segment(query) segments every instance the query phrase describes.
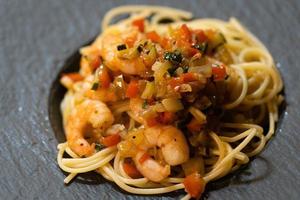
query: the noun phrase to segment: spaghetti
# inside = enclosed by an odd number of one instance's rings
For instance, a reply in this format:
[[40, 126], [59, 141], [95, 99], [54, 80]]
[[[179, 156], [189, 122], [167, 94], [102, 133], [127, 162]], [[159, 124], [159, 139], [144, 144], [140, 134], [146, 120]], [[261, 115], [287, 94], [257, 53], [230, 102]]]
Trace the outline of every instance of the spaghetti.
[[[80, 73], [63, 74], [60, 82], [68, 89], [61, 106], [67, 142], [59, 144], [57, 161], [61, 169], [70, 173], [63, 182], [68, 183], [79, 173], [96, 171], [109, 181], [113, 181], [121, 188], [130, 193], [147, 195], [160, 194], [185, 189], [187, 195], [182, 199], [198, 198], [203, 191], [206, 183], [220, 178], [234, 171], [249, 162], [249, 158], [260, 153], [275, 131], [275, 124], [278, 119], [278, 108], [283, 100], [281, 93], [283, 84], [272, 57], [264, 45], [235, 19], [231, 18], [228, 22], [215, 19], [191, 19], [191, 13], [171, 8], [154, 6], [124, 6], [113, 9], [106, 14], [102, 22], [102, 33], [91, 45], [81, 49]], [[116, 17], [127, 13], [131, 16], [114, 24], [110, 24]], [[268, 123], [268, 130], [265, 134], [263, 127]], [[64, 153], [68, 154], [71, 158], [64, 158]], [[167, 19], [171, 23], [163, 23]]]

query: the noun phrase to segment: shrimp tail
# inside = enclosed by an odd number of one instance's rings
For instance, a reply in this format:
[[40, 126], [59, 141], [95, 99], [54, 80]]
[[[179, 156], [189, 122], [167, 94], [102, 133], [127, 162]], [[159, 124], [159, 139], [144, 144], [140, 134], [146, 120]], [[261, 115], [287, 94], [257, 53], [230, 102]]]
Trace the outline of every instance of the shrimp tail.
[[140, 160], [142, 156], [143, 156], [145, 152], [143, 151], [141, 151], [137, 153], [134, 159], [135, 164], [137, 168], [143, 176], [147, 178], [152, 181], [156, 182], [160, 182], [161, 181], [169, 176], [171, 172], [170, 165], [166, 165], [164, 166], [158, 163], [158, 162], [151, 158], [149, 158], [143, 162], [141, 164]]

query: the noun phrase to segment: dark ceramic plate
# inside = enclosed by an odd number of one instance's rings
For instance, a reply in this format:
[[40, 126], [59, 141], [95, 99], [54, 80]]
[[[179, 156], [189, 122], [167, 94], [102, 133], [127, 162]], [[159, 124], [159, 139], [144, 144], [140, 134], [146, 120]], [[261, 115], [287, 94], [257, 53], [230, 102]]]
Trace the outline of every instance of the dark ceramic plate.
[[[57, 75], [62, 71], [77, 70], [79, 55], [75, 53], [79, 47], [99, 33], [101, 19], [106, 11], [115, 6], [126, 4], [135, 4], [135, 1], [97, 1], [91, 0], [83, 2], [79, 0], [67, 1], [41, 1], [35, 0], [19, 1], [0, 1], [0, 121], [0, 199], [164, 199], [179, 198], [183, 193], [177, 192], [161, 196], [151, 196], [147, 197], [127, 194], [113, 184], [106, 181], [98, 175], [91, 173], [80, 176], [68, 186], [63, 185], [64, 175], [57, 165], [56, 160], [56, 145], [64, 140], [58, 107], [65, 90], [57, 84]], [[209, 17], [227, 19], [231, 16], [236, 17], [252, 31], [268, 47], [275, 59], [284, 80], [287, 106], [277, 127], [276, 134], [268, 144], [263, 152], [258, 156], [244, 169], [209, 185], [206, 195], [210, 199], [300, 199], [300, 159], [298, 155], [300, 148], [300, 138], [297, 132], [300, 128], [300, 110], [298, 104], [300, 99], [299, 78], [300, 69], [298, 65], [299, 61], [300, 20], [300, 2], [291, 0], [281, 1], [238, 0], [198, 1], [145, 1], [138, 1], [145, 4], [167, 5], [180, 8], [193, 12], [196, 17]]]

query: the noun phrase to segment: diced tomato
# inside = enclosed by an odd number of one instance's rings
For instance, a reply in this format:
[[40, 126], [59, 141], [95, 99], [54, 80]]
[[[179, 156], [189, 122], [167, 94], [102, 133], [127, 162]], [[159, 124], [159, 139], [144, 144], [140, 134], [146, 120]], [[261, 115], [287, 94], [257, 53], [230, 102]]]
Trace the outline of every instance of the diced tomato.
[[130, 98], [134, 98], [138, 95], [139, 89], [138, 82], [136, 80], [132, 80], [129, 84], [126, 91], [126, 97]]
[[192, 57], [194, 55], [199, 52], [198, 50], [192, 47], [192, 44], [183, 40], [179, 40], [178, 42], [177, 40], [177, 45], [183, 54], [186, 56]]
[[101, 142], [104, 146], [109, 147], [117, 145], [121, 140], [120, 135], [118, 134], [113, 134], [115, 135], [111, 135], [104, 137], [101, 141]]
[[160, 36], [155, 32], [157, 31], [153, 31], [146, 33], [146, 37], [152, 41], [152, 42], [159, 43], [161, 40]]
[[182, 39], [187, 42], [191, 42], [191, 32], [187, 26], [186, 24], [183, 24], [180, 28], [179, 30], [181, 39]]
[[129, 48], [133, 47], [135, 42], [137, 38], [137, 36], [135, 35], [131, 36], [130, 36], [126, 38], [125, 39], [125, 45], [126, 43]]
[[199, 132], [201, 130], [202, 126], [194, 117], [188, 124], [187, 127], [190, 132]]
[[151, 118], [147, 118], [146, 121], [148, 126], [151, 127], [159, 124], [159, 123], [156, 117], [149, 117]]
[[184, 83], [193, 81], [197, 80], [197, 78], [194, 73], [190, 72], [186, 73], [185, 73], [180, 76], [180, 77]]
[[[105, 100], [103, 99], [101, 99], [101, 101], [103, 101], [110, 102], [108, 101], [113, 102], [117, 101], [117, 97], [116, 93], [112, 92], [114, 91], [109, 91], [107, 94], [107, 96], [105, 96]], [[103, 96], [101, 97], [103, 98]]]
[[141, 174], [133, 163], [128, 163], [124, 162], [123, 164], [123, 168], [126, 174], [132, 178], [141, 178], [142, 176]]
[[99, 77], [99, 81], [101, 85], [101, 87], [106, 88], [108, 88], [110, 86], [111, 80], [110, 76], [107, 70], [108, 69], [104, 69], [100, 72]]
[[199, 51], [196, 49], [190, 46], [189, 45], [186, 49], [188, 56], [192, 56], [191, 57], [198, 53]]
[[146, 160], [150, 159], [150, 155], [146, 153], [145, 153], [140, 157], [139, 161], [142, 165]]
[[181, 84], [193, 81], [196, 81], [197, 79], [196, 75], [194, 73], [190, 72], [182, 74], [181, 73], [180, 77], [171, 78], [169, 81], [169, 86], [170, 84], [171, 88], [175, 88], [181, 85]]
[[140, 32], [144, 32], [144, 19], [142, 18], [138, 19], [137, 19], [132, 22], [132, 25], [138, 27], [138, 28]]
[[100, 56], [96, 56], [92, 58], [89, 63], [90, 63], [90, 66], [93, 71], [97, 69], [101, 64], [102, 61], [101, 60]]
[[194, 174], [189, 175], [184, 179], [183, 183], [185, 187], [185, 191], [191, 195], [191, 197], [195, 198], [199, 198], [203, 192], [205, 187], [205, 183], [203, 179], [201, 178], [200, 174], [196, 173], [192, 173]]
[[175, 113], [171, 112], [162, 112], [159, 116], [159, 121], [163, 124], [168, 124], [172, 123], [175, 119], [176, 117]]
[[84, 78], [83, 76], [78, 73], [66, 73], [68, 74], [64, 74], [61, 76], [65, 76], [69, 78], [74, 82], [82, 81]]
[[223, 80], [225, 79], [227, 75], [226, 70], [226, 68], [224, 64], [213, 64], [212, 67], [212, 72], [214, 80], [214, 81], [218, 81]]
[[163, 37], [160, 42], [160, 44], [165, 50], [169, 50], [171, 47], [170, 41], [167, 37]]
[[181, 85], [183, 82], [181, 78], [177, 77], [173, 78], [171, 78], [169, 82], [169, 85], [172, 87], [170, 88], [174, 88]]
[[194, 32], [196, 36], [198, 42], [203, 43], [201, 42], [206, 42], [208, 39], [204, 31], [200, 29], [196, 30], [194, 30]]

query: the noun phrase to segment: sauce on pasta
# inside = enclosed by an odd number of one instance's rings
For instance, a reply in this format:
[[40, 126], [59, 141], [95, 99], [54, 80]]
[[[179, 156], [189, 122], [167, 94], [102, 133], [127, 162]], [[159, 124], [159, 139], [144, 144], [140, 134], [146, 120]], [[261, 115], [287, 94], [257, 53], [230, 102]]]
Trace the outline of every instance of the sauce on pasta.
[[[81, 49], [80, 71], [62, 75], [61, 82], [68, 90], [61, 104], [61, 109], [67, 141], [58, 145], [59, 150], [57, 160], [61, 169], [69, 173], [63, 182], [68, 183], [79, 173], [96, 171], [109, 181], [113, 181], [121, 188], [129, 193], [149, 195], [165, 193], [183, 189], [188, 193], [182, 199], [199, 198], [207, 183], [220, 178], [234, 171], [249, 162], [249, 158], [259, 153], [274, 133], [275, 124], [278, 119], [278, 107], [284, 99], [280, 94], [283, 85], [271, 55], [263, 44], [234, 18], [227, 21], [212, 19], [191, 19], [191, 13], [171, 8], [154, 6], [124, 6], [113, 9], [106, 14], [102, 22], [102, 32], [92, 44]], [[129, 17], [114, 24], [110, 24], [115, 17], [123, 14], [129, 14]], [[267, 123], [269, 124], [266, 133], [262, 127]], [[71, 158], [63, 158], [65, 152]], [[162, 23], [167, 18], [171, 23]]]

